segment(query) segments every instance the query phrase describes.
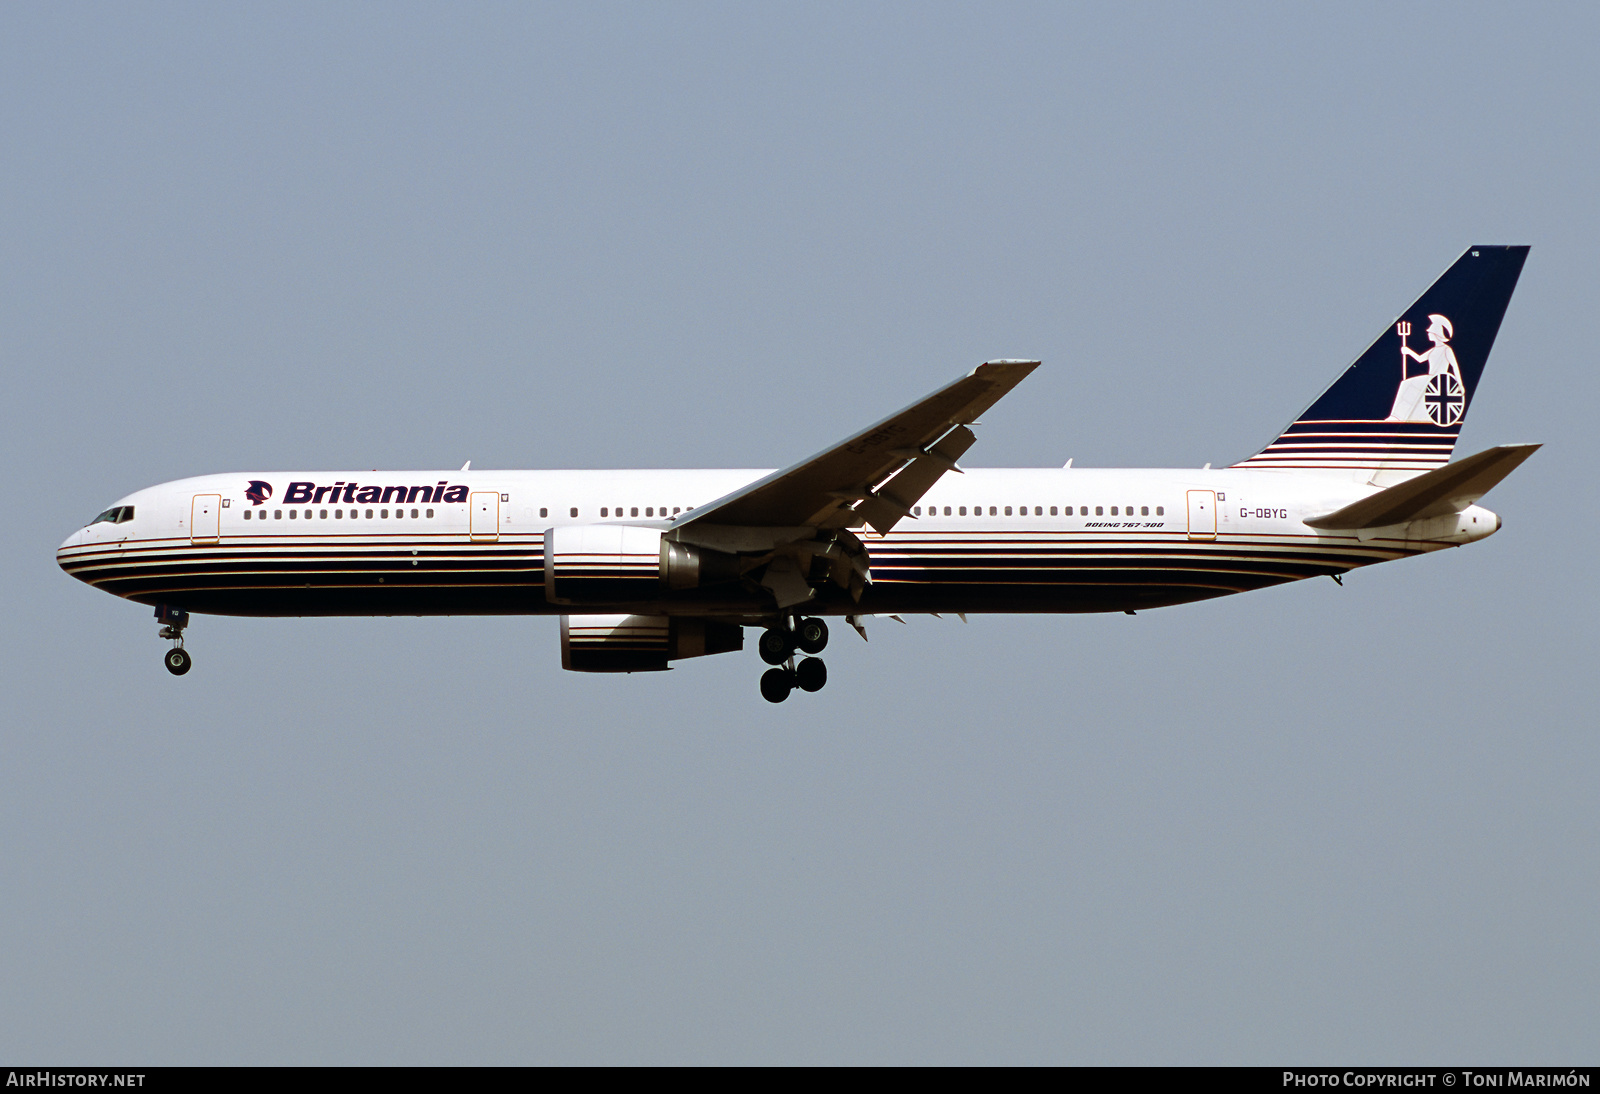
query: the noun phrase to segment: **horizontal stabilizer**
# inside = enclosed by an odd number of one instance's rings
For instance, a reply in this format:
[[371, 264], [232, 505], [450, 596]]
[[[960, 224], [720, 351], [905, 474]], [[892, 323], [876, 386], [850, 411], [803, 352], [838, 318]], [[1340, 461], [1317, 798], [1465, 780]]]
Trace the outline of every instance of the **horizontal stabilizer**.
[[1417, 476], [1320, 517], [1307, 519], [1305, 523], [1312, 528], [1347, 530], [1383, 527], [1460, 511], [1473, 504], [1514, 470], [1542, 445], [1536, 444], [1498, 446]]

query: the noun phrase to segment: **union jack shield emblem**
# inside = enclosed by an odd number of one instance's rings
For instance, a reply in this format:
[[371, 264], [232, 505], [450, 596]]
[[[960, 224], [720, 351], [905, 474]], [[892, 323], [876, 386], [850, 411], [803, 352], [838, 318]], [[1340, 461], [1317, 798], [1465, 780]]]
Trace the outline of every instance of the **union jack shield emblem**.
[[1424, 402], [1430, 419], [1438, 426], [1447, 426], [1455, 424], [1464, 416], [1465, 394], [1462, 384], [1450, 373], [1441, 373], [1431, 378], [1425, 388]]

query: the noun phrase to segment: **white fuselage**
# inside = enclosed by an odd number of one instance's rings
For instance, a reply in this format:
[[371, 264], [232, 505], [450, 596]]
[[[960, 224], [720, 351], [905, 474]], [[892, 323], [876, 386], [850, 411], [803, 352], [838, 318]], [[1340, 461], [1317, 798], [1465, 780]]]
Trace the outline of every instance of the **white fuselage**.
[[[237, 473], [178, 480], [135, 492], [116, 504], [134, 507], [131, 519], [93, 523], [70, 536], [57, 553], [63, 569], [94, 585], [138, 602], [220, 614], [261, 615], [558, 614], [575, 609], [546, 599], [543, 551], [547, 529], [580, 524], [625, 524], [668, 530], [676, 519], [767, 474], [760, 470], [688, 470]], [[859, 602], [836, 594], [806, 608], [814, 614], [965, 611], [1047, 612], [1128, 611], [1213, 597], [1353, 568], [1481, 538], [1499, 528], [1496, 517], [1475, 506], [1451, 525], [1321, 533], [1303, 522], [1377, 490], [1346, 473], [1299, 470], [1063, 469], [975, 469], [942, 477], [890, 533], [857, 532], [871, 559], [871, 582]], [[596, 610], [761, 619], [771, 604], [737, 587], [661, 591], [660, 596], [596, 606]], [[276, 483], [276, 497], [247, 497], [254, 482]]]

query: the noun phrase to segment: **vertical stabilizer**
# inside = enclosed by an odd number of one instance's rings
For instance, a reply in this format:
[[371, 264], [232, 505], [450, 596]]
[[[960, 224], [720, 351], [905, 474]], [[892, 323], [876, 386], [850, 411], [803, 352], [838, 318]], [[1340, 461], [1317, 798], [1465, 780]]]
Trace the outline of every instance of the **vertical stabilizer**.
[[1472, 246], [1362, 354], [1320, 398], [1261, 452], [1234, 466], [1366, 470], [1426, 471], [1448, 462], [1529, 249], [1525, 246]]

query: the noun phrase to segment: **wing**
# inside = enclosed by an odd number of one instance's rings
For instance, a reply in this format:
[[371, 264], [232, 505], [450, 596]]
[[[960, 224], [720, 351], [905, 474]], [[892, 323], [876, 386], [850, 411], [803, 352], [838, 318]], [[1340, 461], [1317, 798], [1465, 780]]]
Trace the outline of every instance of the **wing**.
[[969, 426], [1039, 365], [1037, 361], [990, 361], [915, 403], [827, 449], [685, 515], [673, 525], [674, 530], [706, 525], [806, 529], [843, 529], [867, 524], [880, 533], [888, 532], [945, 472], [958, 469], [955, 462], [976, 440]]

